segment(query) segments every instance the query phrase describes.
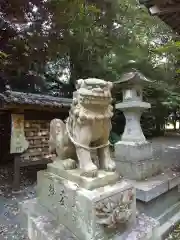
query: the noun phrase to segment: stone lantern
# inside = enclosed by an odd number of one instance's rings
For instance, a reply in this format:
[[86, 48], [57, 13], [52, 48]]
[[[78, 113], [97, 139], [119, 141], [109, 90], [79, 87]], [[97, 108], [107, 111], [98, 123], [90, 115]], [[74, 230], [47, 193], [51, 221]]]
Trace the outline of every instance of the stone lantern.
[[123, 101], [116, 104], [116, 109], [121, 110], [124, 114], [126, 121], [124, 132], [120, 141], [115, 144], [115, 155], [117, 167], [118, 172], [123, 176], [133, 179], [139, 180], [144, 179], [154, 174], [159, 171], [158, 164], [154, 161], [152, 151], [152, 147], [150, 143], [146, 139], [143, 133], [140, 123], [140, 119], [142, 114], [145, 109], [148, 109], [152, 106], [148, 103], [143, 101], [143, 86], [151, 82], [152, 81], [147, 80], [143, 75], [136, 71], [125, 74], [122, 78], [117, 84], [122, 89], [123, 97]]

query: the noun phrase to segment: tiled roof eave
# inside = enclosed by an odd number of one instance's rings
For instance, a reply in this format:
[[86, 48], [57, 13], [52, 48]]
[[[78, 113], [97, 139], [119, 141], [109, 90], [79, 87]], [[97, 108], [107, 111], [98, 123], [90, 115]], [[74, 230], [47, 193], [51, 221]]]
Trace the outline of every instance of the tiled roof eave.
[[[180, 32], [180, 3], [178, 0], [174, 0], [170, 2], [169, 2], [165, 0], [159, 1], [153, 0], [155, 1], [149, 0], [139, 0], [139, 3], [145, 6], [149, 9], [149, 12], [151, 15], [155, 15], [157, 16], [168, 25], [172, 28], [172, 30], [178, 34], [179, 36]], [[152, 13], [150, 10], [153, 7], [157, 8], [156, 11], [157, 9], [156, 13]]]
[[5, 105], [10, 105], [14, 104], [19, 105], [36, 105], [42, 107], [60, 108], [64, 107], [68, 107], [71, 105], [72, 99], [68, 98], [53, 97], [48, 95], [32, 94], [27, 93], [13, 92], [14, 91], [10, 92], [0, 93], [0, 101]]

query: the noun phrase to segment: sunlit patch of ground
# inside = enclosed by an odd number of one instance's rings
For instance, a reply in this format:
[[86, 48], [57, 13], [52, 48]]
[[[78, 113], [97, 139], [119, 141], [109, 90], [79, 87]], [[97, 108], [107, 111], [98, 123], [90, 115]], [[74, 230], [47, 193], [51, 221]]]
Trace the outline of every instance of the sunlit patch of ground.
[[[168, 130], [173, 130], [174, 128], [173, 124], [169, 123], [164, 127]], [[176, 125], [176, 129], [179, 129], [180, 124], [177, 120]]]

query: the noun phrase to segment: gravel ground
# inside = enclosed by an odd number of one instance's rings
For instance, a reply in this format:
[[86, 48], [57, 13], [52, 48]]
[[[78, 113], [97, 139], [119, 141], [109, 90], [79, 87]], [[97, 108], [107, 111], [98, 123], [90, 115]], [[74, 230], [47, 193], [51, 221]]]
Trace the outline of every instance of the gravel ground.
[[28, 240], [28, 238], [25, 231], [20, 227], [20, 217], [19, 212], [18, 203], [24, 200], [32, 198], [36, 195], [34, 189], [36, 176], [35, 171], [29, 170], [21, 171], [21, 184], [20, 191], [17, 193], [13, 193], [12, 188], [11, 190], [12, 182], [12, 173], [13, 175], [12, 167], [10, 166], [2, 167], [1, 165], [0, 172], [0, 240]]
[[[12, 166], [5, 166], [7, 167], [0, 166], [0, 240], [29, 240], [24, 230], [20, 226], [20, 218], [18, 206], [19, 202], [35, 197], [36, 173], [34, 168], [27, 170], [21, 170], [21, 183], [20, 192], [14, 194], [11, 188], [12, 184], [12, 177], [13, 173]], [[156, 138], [152, 140], [151, 139], [154, 151], [154, 154], [156, 158], [161, 160], [164, 167], [169, 167], [173, 168], [177, 167], [180, 162], [180, 136], [173, 136], [167, 137]]]

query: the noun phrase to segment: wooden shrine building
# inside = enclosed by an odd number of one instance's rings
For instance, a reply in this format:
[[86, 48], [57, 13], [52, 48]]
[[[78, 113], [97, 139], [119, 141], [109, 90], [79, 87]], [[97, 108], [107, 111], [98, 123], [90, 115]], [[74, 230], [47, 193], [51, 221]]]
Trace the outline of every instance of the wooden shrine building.
[[148, 9], [150, 14], [153, 15], [157, 16], [168, 25], [177, 33], [180, 34], [180, 1], [178, 0], [139, 0], [140, 4], [141, 4], [145, 5]]
[[54, 97], [46, 95], [35, 94], [11, 91], [11, 90], [0, 91], [0, 163], [6, 163], [9, 161], [14, 161], [14, 187], [17, 188], [19, 187], [20, 175], [20, 168], [32, 165], [46, 164], [51, 161], [48, 147], [49, 133], [49, 127], [50, 121], [54, 118], [59, 118], [63, 120], [67, 117], [71, 102], [71, 98], [66, 95], [66, 97]]

